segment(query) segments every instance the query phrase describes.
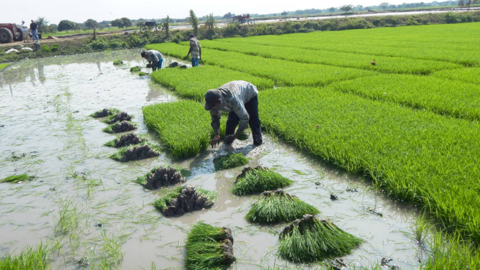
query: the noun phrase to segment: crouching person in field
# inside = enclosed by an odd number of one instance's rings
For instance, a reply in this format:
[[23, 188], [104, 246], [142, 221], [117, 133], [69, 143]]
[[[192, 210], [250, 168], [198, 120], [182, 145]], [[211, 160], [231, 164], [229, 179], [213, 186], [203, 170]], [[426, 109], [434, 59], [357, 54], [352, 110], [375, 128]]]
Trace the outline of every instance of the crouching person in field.
[[230, 144], [249, 126], [252, 132], [254, 145], [262, 145], [262, 136], [260, 126], [260, 122], [258, 110], [258, 98], [257, 100], [258, 91], [256, 86], [246, 81], [232, 81], [221, 86], [217, 89], [211, 89], [206, 92], [205, 97], [205, 109], [211, 112], [211, 125], [214, 130], [215, 136], [212, 142], [212, 146], [220, 141], [220, 136], [219, 132], [221, 112], [229, 112], [226, 127], [225, 143]]
[[141, 52], [141, 57], [145, 58], [149, 63], [147, 66], [147, 67], [151, 67], [153, 71], [154, 71], [161, 68], [163, 61], [163, 56], [159, 51], [155, 50], [149, 50], [146, 52]]

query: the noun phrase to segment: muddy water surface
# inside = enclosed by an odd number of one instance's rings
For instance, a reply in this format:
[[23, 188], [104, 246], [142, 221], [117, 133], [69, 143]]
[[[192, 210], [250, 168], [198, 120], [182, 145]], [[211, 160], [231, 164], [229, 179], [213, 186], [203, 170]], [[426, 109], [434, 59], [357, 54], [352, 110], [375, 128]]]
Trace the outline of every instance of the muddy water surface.
[[[116, 137], [101, 131], [107, 125], [90, 117], [91, 113], [104, 108], [117, 108], [134, 116], [133, 121], [138, 124], [137, 134], [148, 133], [151, 142], [160, 143], [155, 135], [148, 132], [143, 120], [141, 106], [163, 102], [175, 102], [177, 98], [169, 90], [152, 83], [149, 78], [129, 73], [129, 66], [145, 65], [136, 50], [30, 60], [15, 63], [0, 73], [0, 178], [26, 173], [37, 177], [32, 181], [15, 184], [0, 183], [0, 257], [8, 252], [16, 254], [25, 247], [46, 243], [58, 250], [52, 254], [54, 269], [92, 268], [102, 262], [118, 263], [118, 269], [149, 269], [154, 265], [158, 268], [182, 269], [183, 263], [185, 238], [193, 222], [204, 221], [213, 225], [231, 227], [235, 239], [234, 250], [237, 261], [233, 269], [257, 269], [277, 266], [295, 268], [322, 269], [321, 265], [294, 265], [279, 259], [276, 255], [280, 226], [267, 227], [250, 224], [243, 219], [258, 196], [238, 197], [229, 193], [241, 168], [215, 172], [212, 160], [218, 155], [241, 151], [250, 159], [250, 166], [264, 165], [295, 181], [287, 191], [321, 210], [319, 217], [330, 219], [342, 229], [365, 240], [363, 244], [351, 254], [343, 258], [349, 268], [370, 267], [379, 263], [382, 258], [393, 259], [392, 264], [405, 269], [414, 269], [419, 267], [419, 248], [412, 235], [415, 217], [414, 210], [386, 199], [384, 195], [374, 191], [360, 179], [356, 179], [341, 172], [326, 168], [268, 135], [263, 146], [253, 148], [252, 140], [236, 141], [231, 147], [221, 146], [207, 151], [195, 158], [177, 162], [164, 154], [152, 159], [124, 164], [108, 159], [116, 150], [102, 145]], [[213, 209], [196, 212], [179, 218], [165, 218], [150, 204], [159, 196], [158, 192], [149, 192], [131, 181], [160, 165], [174, 165], [192, 171], [187, 183], [218, 192], [218, 198]], [[72, 221], [67, 233], [60, 230], [59, 224], [65, 224], [65, 219]], [[122, 59], [126, 65], [114, 66], [112, 61]], [[70, 209], [68, 216], [59, 214], [61, 209]], [[340, 197], [336, 202], [329, 199], [332, 193]], [[173, 59], [166, 59], [167, 64]]]

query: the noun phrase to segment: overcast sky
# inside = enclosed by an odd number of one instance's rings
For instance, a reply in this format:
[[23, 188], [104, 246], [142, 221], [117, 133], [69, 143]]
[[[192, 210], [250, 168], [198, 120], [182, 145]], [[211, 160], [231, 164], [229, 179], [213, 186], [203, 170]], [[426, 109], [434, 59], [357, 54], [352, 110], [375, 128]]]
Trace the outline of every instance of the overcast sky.
[[274, 1], [242, 0], [238, 1], [226, 0], [139, 0], [135, 1], [129, 0], [85, 0], [63, 1], [41, 0], [28, 0], [16, 1], [4, 0], [0, 7], [0, 23], [16, 23], [20, 24], [22, 20], [28, 22], [39, 17], [45, 17], [49, 24], [56, 24], [65, 19], [77, 22], [83, 22], [89, 19], [100, 21], [126, 17], [132, 19], [149, 19], [153, 18], [157, 19], [164, 18], [168, 15], [172, 18], [185, 18], [189, 16], [189, 10], [193, 9], [198, 18], [211, 13], [215, 16], [222, 16], [229, 12], [237, 14], [248, 13], [265, 14], [314, 8], [321, 9], [332, 7], [339, 7], [347, 4], [368, 6], [377, 5], [383, 2], [394, 4], [422, 2], [421, 0], [414, 1], [402, 0], [395, 1], [367, 0], [358, 1], [342, 0], [326, 2], [307, 0]]

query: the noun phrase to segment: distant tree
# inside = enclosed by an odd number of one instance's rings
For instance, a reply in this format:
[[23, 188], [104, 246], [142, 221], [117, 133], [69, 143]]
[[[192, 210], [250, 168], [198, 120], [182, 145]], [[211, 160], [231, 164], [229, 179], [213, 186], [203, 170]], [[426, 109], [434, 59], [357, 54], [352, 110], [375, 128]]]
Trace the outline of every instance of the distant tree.
[[38, 27], [38, 31], [42, 33], [47, 32], [48, 22], [44, 17], [40, 17], [35, 21]]
[[168, 15], [167, 16], [165, 20], [163, 25], [165, 29], [166, 33], [167, 38], [169, 35], [170, 37], [169, 25], [170, 19]]
[[286, 16], [288, 13], [285, 11], [281, 13], [282, 16]]
[[94, 29], [95, 27], [95, 29], [99, 27], [99, 23], [95, 20], [91, 19], [88, 19], [88, 20], [84, 22], [85, 27], [89, 29]]
[[129, 19], [125, 17], [123, 17], [122, 19], [121, 17], [122, 24], [123, 22], [123, 27], [131, 27], [133, 25], [130, 19]]
[[464, 0], [460, 0], [458, 1], [458, 5], [461, 9], [462, 8], [465, 6]]
[[222, 17], [225, 19], [232, 19], [234, 15], [235, 14], [233, 14], [230, 12], [229, 12]]
[[472, 4], [471, 1], [472, 0], [467, 0], [465, 3], [465, 7], [468, 8], [470, 8], [471, 4]]
[[59, 22], [58, 27], [57, 26], [58, 31], [66, 31], [74, 29], [76, 27], [76, 23], [72, 21], [67, 20], [63, 20]]
[[353, 9], [353, 6], [351, 5], [345, 5], [341, 7], [340, 6], [340, 10], [345, 11], [343, 12], [347, 13]]
[[51, 33], [55, 33], [59, 30], [56, 29], [58, 29], [58, 25], [54, 24], [50, 24], [48, 27], [47, 31], [46, 32]]
[[188, 19], [189, 23], [191, 24], [193, 28], [193, 32], [195, 35], [196, 37], [198, 34], [198, 23], [199, 23], [198, 19], [195, 14], [193, 10], [190, 10], [190, 17]]
[[388, 8], [389, 4], [386, 2], [384, 2], [379, 5], [381, 9], [382, 8], [384, 10], [386, 10]]
[[363, 7], [362, 5], [358, 5], [354, 8], [357, 9], [359, 11], [360, 11], [364, 8]]
[[132, 26], [132, 23], [128, 18], [124, 17], [123, 18], [117, 19], [111, 22], [111, 25], [116, 27], [123, 28]]
[[213, 37], [213, 36], [215, 33], [215, 29], [216, 21], [212, 12], [212, 14], [206, 16], [205, 26], [206, 30], [206, 35], [209, 37]]
[[336, 8], [334, 7], [332, 7], [328, 9], [331, 13], [335, 12], [336, 10]]

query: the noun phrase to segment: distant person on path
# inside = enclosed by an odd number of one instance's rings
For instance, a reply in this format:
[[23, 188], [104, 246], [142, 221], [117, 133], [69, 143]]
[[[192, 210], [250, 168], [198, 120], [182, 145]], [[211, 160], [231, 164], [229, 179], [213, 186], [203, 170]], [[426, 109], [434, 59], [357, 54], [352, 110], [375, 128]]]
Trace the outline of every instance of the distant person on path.
[[141, 53], [141, 57], [145, 58], [149, 63], [147, 66], [147, 67], [151, 67], [153, 71], [156, 71], [157, 69], [161, 69], [161, 68], [163, 61], [163, 56], [159, 51], [155, 50], [148, 50], [147, 52], [143, 52]]
[[30, 27], [32, 38], [33, 43], [34, 42], [36, 38], [37, 42], [39, 42], [39, 38], [37, 32], [37, 27], [38, 27], [36, 23], [32, 20], [31, 21]]
[[212, 146], [220, 142], [219, 128], [222, 111], [229, 112], [226, 124], [226, 135], [224, 140], [226, 144], [231, 144], [249, 125], [252, 132], [254, 145], [261, 145], [263, 141], [260, 126], [260, 122], [258, 108], [258, 91], [256, 86], [246, 81], [231, 81], [221, 86], [217, 89], [211, 89], [206, 92], [205, 97], [205, 110], [210, 111], [211, 117], [211, 125], [214, 131], [215, 136], [211, 142]]
[[28, 34], [29, 36], [28, 30], [28, 26], [24, 23], [26, 22], [22, 20], [21, 28], [23, 40], [24, 40], [24, 43], [28, 42]]
[[188, 59], [188, 56], [191, 54], [192, 67], [194, 67], [198, 66], [199, 61], [201, 58], [201, 46], [198, 40], [192, 32], [190, 35], [190, 48], [187, 54], [186, 58]]

